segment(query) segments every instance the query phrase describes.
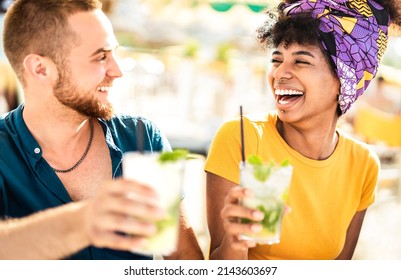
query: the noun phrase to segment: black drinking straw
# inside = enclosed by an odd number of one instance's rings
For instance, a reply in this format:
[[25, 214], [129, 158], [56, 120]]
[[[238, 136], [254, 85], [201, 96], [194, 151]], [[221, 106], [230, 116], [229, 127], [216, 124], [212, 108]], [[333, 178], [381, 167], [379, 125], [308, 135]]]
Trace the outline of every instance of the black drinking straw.
[[136, 137], [137, 139], [137, 148], [138, 152], [143, 153], [144, 153], [144, 133], [145, 129], [144, 128], [144, 124], [142, 120], [140, 119], [138, 119], [137, 126], [137, 133]]
[[244, 134], [243, 121], [243, 117], [242, 106], [240, 106], [240, 124], [241, 140], [241, 152], [243, 165], [245, 165], [245, 156], [244, 139]]

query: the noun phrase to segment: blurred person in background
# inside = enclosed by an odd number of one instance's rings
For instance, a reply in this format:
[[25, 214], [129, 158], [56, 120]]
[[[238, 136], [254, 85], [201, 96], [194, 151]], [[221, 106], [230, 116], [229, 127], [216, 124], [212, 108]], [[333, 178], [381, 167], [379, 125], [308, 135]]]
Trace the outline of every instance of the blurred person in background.
[[363, 96], [363, 101], [358, 103], [366, 103], [375, 108], [379, 110], [393, 115], [397, 115], [401, 114], [401, 97], [400, 93], [401, 91], [400, 86], [390, 79], [386, 79], [381, 76], [375, 79], [375, 83], [373, 88], [367, 94]]
[[[4, 55], [3, 50], [1, 45], [0, 47], [0, 115], [1, 115], [14, 109], [19, 105], [19, 87], [17, 79], [12, 69], [8, 63]], [[0, 0], [0, 32], [2, 32], [3, 21], [4, 15], [8, 7], [12, 2], [12, 0]]]
[[[144, 125], [144, 146], [147, 151], [163, 151], [172, 149], [166, 138], [151, 121], [137, 117], [115, 115], [107, 96], [115, 79], [121, 77], [122, 73], [115, 59], [115, 50], [118, 45], [111, 23], [101, 9], [101, 3], [96, 0], [16, 0], [9, 8], [5, 17], [3, 37], [4, 51], [23, 88], [25, 102], [0, 120], [0, 220], [0, 259], [149, 259], [153, 257], [132, 253], [156, 232], [156, 222], [166, 214], [155, 203], [156, 194], [147, 186], [119, 178], [122, 174], [122, 158], [124, 152], [137, 150], [137, 124], [141, 119]], [[185, 215], [181, 213], [180, 237], [177, 251], [165, 259], [204, 259], [193, 231], [186, 221]]]
[[[339, 119], [365, 90], [375, 75], [382, 55], [386, 48], [390, 21], [397, 25], [401, 25], [400, 8], [397, 1], [373, 0], [360, 1], [352, 0], [297, 0], [279, 4], [278, 15], [268, 12], [269, 18], [258, 31], [258, 38], [263, 46], [273, 50], [271, 58], [271, 67], [268, 78], [276, 103], [277, 110], [260, 117], [250, 116], [244, 118], [244, 145], [246, 156], [254, 153], [267, 162], [289, 160], [293, 166], [293, 175], [289, 190], [288, 207], [292, 210], [284, 215], [280, 243], [271, 245], [259, 244], [241, 238], [241, 234], [260, 231], [264, 214], [260, 210], [245, 208], [237, 203], [251, 193], [248, 189], [239, 187], [239, 165], [242, 160], [241, 152], [240, 119], [226, 122], [218, 131], [212, 143], [205, 166], [207, 174], [207, 211], [209, 231], [211, 236], [210, 259], [352, 259], [367, 208], [374, 202], [379, 169], [379, 159], [369, 146], [356, 140], [337, 127]], [[254, 222], [246, 224], [239, 223], [244, 218]]]
[[14, 109], [19, 105], [19, 99], [18, 82], [16, 77], [9, 64], [5, 62], [0, 61], [0, 115], [1, 115]]

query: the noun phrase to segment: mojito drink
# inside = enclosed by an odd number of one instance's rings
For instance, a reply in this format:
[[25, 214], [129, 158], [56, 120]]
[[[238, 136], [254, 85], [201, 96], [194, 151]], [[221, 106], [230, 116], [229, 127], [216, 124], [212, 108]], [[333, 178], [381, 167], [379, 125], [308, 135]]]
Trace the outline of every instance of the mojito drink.
[[175, 251], [177, 246], [179, 229], [179, 211], [182, 193], [182, 189], [184, 170], [184, 160], [180, 159], [166, 160], [162, 157], [166, 154], [154, 153], [145, 153], [129, 152], [124, 154], [123, 163], [123, 174], [124, 178], [131, 179], [153, 188], [158, 193], [160, 200], [158, 206], [167, 210], [167, 216], [156, 223], [157, 229], [157, 233], [153, 236], [149, 237], [146, 247], [134, 252], [150, 255], [158, 254], [159, 255], [168, 255]]
[[[271, 162], [267, 164], [262, 163], [259, 158], [253, 156], [253, 159], [248, 158], [248, 162], [245, 164], [241, 163], [240, 170], [241, 177], [240, 182], [241, 186], [253, 190], [253, 196], [242, 200], [242, 205], [250, 208], [257, 209], [264, 213], [264, 218], [261, 222], [262, 228], [260, 232], [252, 234], [243, 234], [241, 238], [248, 240], [252, 240], [260, 244], [272, 244], [280, 242], [280, 237], [281, 225], [283, 216], [292, 174], [292, 167], [288, 162], [284, 162], [280, 165]], [[242, 222], [247, 223], [252, 222], [243, 218]]]

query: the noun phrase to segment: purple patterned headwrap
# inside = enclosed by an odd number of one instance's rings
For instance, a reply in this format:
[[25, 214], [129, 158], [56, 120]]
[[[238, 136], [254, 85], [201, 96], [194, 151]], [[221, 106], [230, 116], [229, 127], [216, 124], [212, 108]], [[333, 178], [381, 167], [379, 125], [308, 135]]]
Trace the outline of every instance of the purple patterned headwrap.
[[301, 0], [294, 3], [284, 3], [280, 7], [284, 14], [291, 16], [302, 13], [310, 13], [313, 18], [319, 19], [320, 23], [319, 28], [323, 47], [330, 55], [336, 66], [337, 75], [341, 84], [339, 103], [342, 112], [345, 113], [356, 100], [365, 91], [371, 80], [375, 77], [380, 60], [387, 46], [388, 33], [388, 27], [390, 23], [390, 18], [387, 10], [380, 5], [377, 0]]

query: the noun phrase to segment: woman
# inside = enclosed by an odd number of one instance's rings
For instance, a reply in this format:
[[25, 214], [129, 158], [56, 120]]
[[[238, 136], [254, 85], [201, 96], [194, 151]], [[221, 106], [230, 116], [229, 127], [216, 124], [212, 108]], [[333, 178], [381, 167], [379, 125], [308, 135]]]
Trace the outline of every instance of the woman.
[[[338, 120], [364, 91], [375, 74], [382, 54], [386, 47], [388, 27], [391, 19], [396, 25], [401, 22], [395, 2], [374, 0], [358, 1], [333, 0], [288, 1], [280, 5], [278, 18], [272, 17], [258, 31], [258, 37], [263, 45], [274, 49], [271, 60], [272, 64], [268, 79], [276, 102], [277, 111], [269, 113], [261, 118], [248, 117], [244, 118], [245, 157], [255, 153], [265, 161], [273, 160], [277, 162], [289, 159], [294, 168], [288, 199], [288, 208], [292, 210], [284, 215], [280, 244], [264, 245], [240, 238], [241, 234], [261, 231], [263, 212], [239, 206], [238, 201], [251, 194], [249, 190], [239, 187], [239, 165], [241, 157], [240, 123], [238, 119], [227, 122], [221, 127], [213, 141], [205, 167], [207, 174], [207, 202], [208, 224], [211, 238], [210, 259], [351, 259], [359, 236], [366, 210], [374, 201], [379, 168], [379, 160], [366, 144], [356, 141], [336, 127]], [[255, 223], [243, 224], [238, 222], [240, 218], [250, 219]]]

